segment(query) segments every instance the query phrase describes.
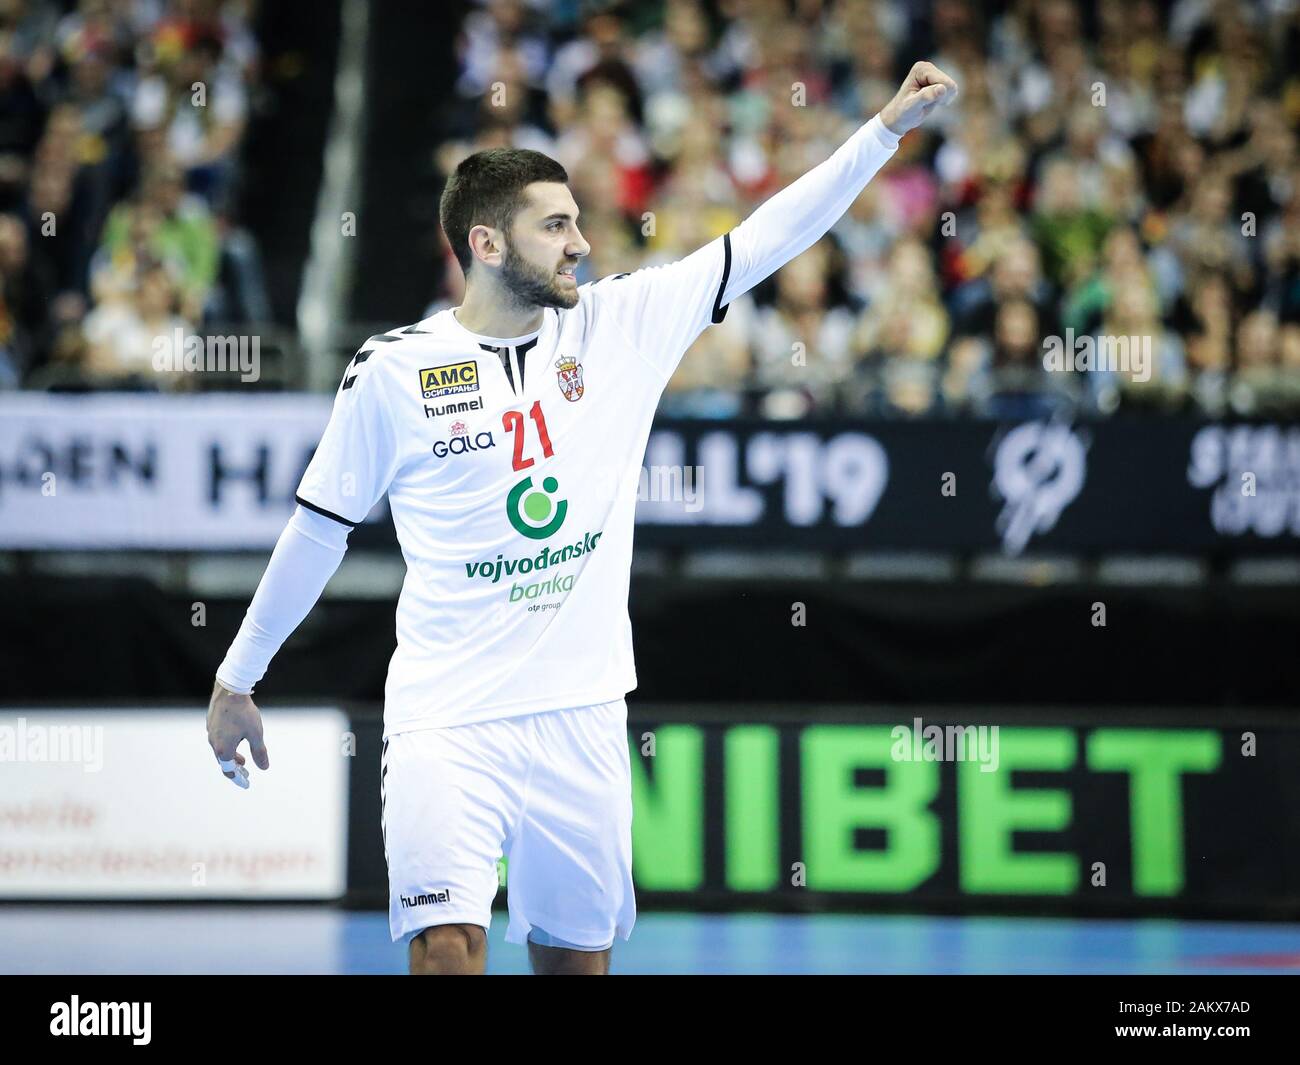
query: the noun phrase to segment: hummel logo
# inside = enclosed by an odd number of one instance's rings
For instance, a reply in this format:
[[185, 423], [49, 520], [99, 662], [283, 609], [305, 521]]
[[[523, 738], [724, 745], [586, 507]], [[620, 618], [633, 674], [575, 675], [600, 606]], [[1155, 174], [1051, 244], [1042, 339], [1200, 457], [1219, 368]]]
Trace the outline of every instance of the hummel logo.
[[403, 907], [414, 907], [426, 905], [445, 903], [450, 901], [450, 890], [446, 889], [441, 891], [409, 897], [403, 894], [399, 896]]

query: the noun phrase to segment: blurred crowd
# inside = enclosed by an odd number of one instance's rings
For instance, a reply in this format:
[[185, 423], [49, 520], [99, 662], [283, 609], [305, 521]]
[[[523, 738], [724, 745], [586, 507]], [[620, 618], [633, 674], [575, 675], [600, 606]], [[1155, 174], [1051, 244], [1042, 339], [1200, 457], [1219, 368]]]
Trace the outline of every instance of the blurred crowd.
[[[459, 36], [459, 101], [437, 159], [444, 174], [470, 151], [500, 145], [537, 148], [566, 165], [592, 251], [579, 280], [674, 260], [736, 225], [762, 200], [822, 160], [891, 98], [914, 60], [928, 58], [959, 81], [961, 98], [913, 134], [829, 234], [732, 307], [723, 323], [705, 331], [670, 384], [662, 410], [678, 415], [794, 417], [828, 414], [907, 417], [934, 414], [1028, 417], [1135, 410], [1266, 416], [1300, 411], [1300, 0], [1016, 0], [982, 3], [959, 0], [666, 0], [662, 3], [484, 0], [472, 7]], [[1044, 361], [1050, 337], [1071, 352], [1131, 351], [1124, 366], [1074, 360], [1067, 370]], [[450, 259], [436, 307], [458, 301], [461, 275]]]
[[258, 47], [250, 28], [250, 3], [230, 0], [0, 0], [0, 388], [159, 387], [186, 383], [189, 375], [157, 373], [156, 360], [180, 356], [159, 349], [211, 322], [261, 321], [269, 316], [256, 245], [231, 219], [238, 174], [238, 153], [258, 72]]

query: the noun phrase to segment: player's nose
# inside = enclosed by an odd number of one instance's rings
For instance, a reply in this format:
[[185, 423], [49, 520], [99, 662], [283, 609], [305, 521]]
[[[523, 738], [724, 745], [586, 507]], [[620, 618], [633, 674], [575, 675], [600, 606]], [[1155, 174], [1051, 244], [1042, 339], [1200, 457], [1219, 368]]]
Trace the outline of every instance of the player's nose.
[[589, 244], [582, 236], [580, 232], [575, 230], [575, 238], [566, 247], [565, 251], [568, 256], [584, 257], [588, 255], [591, 249]]

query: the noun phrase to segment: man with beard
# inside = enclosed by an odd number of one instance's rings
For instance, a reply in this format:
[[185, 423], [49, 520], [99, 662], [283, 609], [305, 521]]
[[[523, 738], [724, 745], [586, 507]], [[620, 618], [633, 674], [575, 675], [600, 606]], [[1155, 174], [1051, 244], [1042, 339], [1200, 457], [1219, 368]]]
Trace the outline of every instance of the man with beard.
[[250, 781], [238, 745], [246, 738], [258, 768], [270, 768], [259, 711], [250, 697], [275, 652], [311, 608], [344, 555], [347, 534], [386, 492], [408, 569], [397, 611], [397, 645], [386, 683], [382, 779], [382, 827], [389, 874], [391, 937], [407, 943], [411, 973], [482, 973], [500, 857], [509, 859], [509, 942], [527, 943], [535, 972], [606, 973], [614, 937], [628, 938], [635, 918], [631, 857], [631, 782], [624, 695], [636, 686], [627, 602], [639, 471], [658, 400], [684, 352], [708, 324], [722, 321], [728, 304], [821, 238], [890, 157], [902, 135], [956, 96], [956, 83], [929, 63], [918, 63], [891, 102], [822, 163], [761, 205], [742, 225], [679, 261], [578, 286], [574, 268], [589, 251], [563, 167], [536, 151], [492, 148], [465, 159], [446, 183], [440, 220], [467, 279], [462, 305], [367, 340], [346, 369], [325, 434], [296, 492], [297, 505], [217, 677], [208, 719], [209, 741], [226, 776], [245, 789]]

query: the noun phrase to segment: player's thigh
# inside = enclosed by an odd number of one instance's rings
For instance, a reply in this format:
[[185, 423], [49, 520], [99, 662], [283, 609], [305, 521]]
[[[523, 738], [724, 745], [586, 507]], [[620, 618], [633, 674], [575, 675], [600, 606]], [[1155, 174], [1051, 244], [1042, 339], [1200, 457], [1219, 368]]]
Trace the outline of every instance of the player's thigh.
[[500, 747], [473, 733], [479, 725], [456, 728], [421, 730], [389, 736], [383, 753], [381, 814], [390, 888], [390, 930], [393, 940], [408, 940], [428, 928], [449, 923], [490, 927], [492, 901], [498, 889], [497, 863], [521, 801], [517, 783], [523, 773], [507, 764]]

